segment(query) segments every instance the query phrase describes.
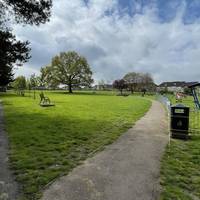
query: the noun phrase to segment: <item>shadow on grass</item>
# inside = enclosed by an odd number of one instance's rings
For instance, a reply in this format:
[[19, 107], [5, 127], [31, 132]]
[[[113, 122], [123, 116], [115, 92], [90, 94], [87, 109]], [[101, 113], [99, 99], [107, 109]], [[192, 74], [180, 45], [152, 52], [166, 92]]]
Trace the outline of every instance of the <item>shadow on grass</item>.
[[9, 97], [7, 96], [12, 97], [16, 97], [18, 96], [14, 93], [12, 93], [8, 92], [10, 93], [6, 92], [0, 92], [0, 97]]
[[[31, 96], [30, 97], [28, 93], [24, 93], [26, 94], [23, 96], [19, 95], [14, 92], [10, 91], [10, 92], [1, 93], [0, 91], [0, 97], [5, 98], [7, 97], [12, 98], [17, 98], [15, 97], [24, 98], [30, 98]], [[39, 94], [38, 95], [39, 97]]]
[[62, 91], [63, 90], [59, 91], [46, 91], [47, 93], [50, 92], [50, 93], [52, 92], [54, 94], [59, 94], [74, 95], [93, 95], [97, 96], [95, 95], [104, 96], [111, 96], [116, 95], [116, 92], [110, 91], [73, 91], [73, 93], [70, 93], [66, 91]]
[[112, 143], [119, 135], [122, 130], [118, 127], [115, 128], [113, 124], [106, 120], [84, 119], [73, 118], [68, 116], [62, 116], [56, 115], [50, 116], [43, 113], [27, 114], [12, 111], [14, 112], [7, 114], [6, 119], [7, 131], [9, 132], [9, 136], [11, 148], [10, 156], [11, 166], [15, 173], [18, 181], [22, 186], [25, 199], [36, 199], [40, 197], [39, 193], [46, 185], [57, 177], [66, 174], [83, 160], [87, 158], [90, 154], [102, 146]]

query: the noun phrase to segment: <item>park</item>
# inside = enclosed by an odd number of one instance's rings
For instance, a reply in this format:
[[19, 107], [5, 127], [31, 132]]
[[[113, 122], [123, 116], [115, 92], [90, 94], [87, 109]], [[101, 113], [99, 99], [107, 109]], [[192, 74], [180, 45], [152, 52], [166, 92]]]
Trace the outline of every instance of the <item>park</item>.
[[[200, 75], [198, 69], [198, 37], [195, 31], [199, 28], [198, 16], [190, 16], [189, 13], [195, 13], [199, 5], [186, 1], [179, 1], [177, 5], [169, 3], [160, 5], [159, 1], [142, 3], [138, 1], [116, 2], [75, 0], [70, 3], [63, 0], [12, 1], [8, 0], [1, 0], [0, 5], [0, 200], [200, 200]], [[172, 8], [175, 13], [169, 18], [164, 9], [172, 14]]]
[[[26, 91], [24, 97], [12, 90], [5, 93], [1, 93], [1, 98], [4, 108], [6, 123], [6, 131], [9, 135], [10, 147], [10, 153], [9, 153], [11, 168], [17, 181], [23, 188], [19, 193], [26, 199], [39, 199], [46, 185], [67, 174], [78, 165], [82, 165], [83, 161], [89, 157], [95, 157], [99, 152], [104, 151], [105, 147], [111, 144], [136, 123], [150, 108], [153, 101], [157, 100], [155, 94], [147, 94], [143, 98], [142, 93], [138, 93], [128, 96], [121, 96], [116, 90], [110, 91], [75, 91], [72, 95], [64, 90], [43, 90], [44, 94], [56, 105], [52, 107], [41, 107], [39, 103], [41, 90], [32, 91]], [[161, 195], [162, 199], [183, 198], [191, 198], [189, 191], [196, 192], [192, 195], [198, 196], [199, 188], [199, 159], [198, 155], [199, 149], [199, 137], [197, 131], [186, 143], [181, 140], [171, 139], [170, 146], [167, 139], [168, 130], [165, 126], [165, 144], [167, 149], [162, 159], [161, 166], [161, 184], [163, 188]], [[195, 107], [191, 95], [184, 98], [182, 103], [191, 107]], [[172, 103], [176, 103], [176, 99], [172, 94], [167, 95]], [[179, 174], [175, 180], [174, 174]], [[183, 190], [187, 191], [184, 195]], [[191, 183], [192, 179], [196, 181]], [[153, 137], [148, 139], [152, 140]]]
[[38, 105], [39, 95], [36, 100], [29, 97], [19, 97], [14, 94], [10, 94], [3, 96], [3, 102], [5, 102], [5, 110], [8, 126], [8, 131], [10, 135], [12, 149], [11, 154], [12, 165], [17, 174], [17, 178], [24, 186], [24, 193], [32, 196], [40, 188], [45, 185], [59, 175], [69, 171], [81, 161], [97, 150], [102, 148], [106, 145], [112, 143], [117, 137], [131, 126], [133, 122], [143, 116], [150, 106], [150, 102], [136, 97], [132, 98], [117, 97], [109, 94], [94, 94], [81, 93], [70, 96], [62, 92], [48, 92], [48, 96], [53, 99], [56, 105], [54, 108], [42, 108]]

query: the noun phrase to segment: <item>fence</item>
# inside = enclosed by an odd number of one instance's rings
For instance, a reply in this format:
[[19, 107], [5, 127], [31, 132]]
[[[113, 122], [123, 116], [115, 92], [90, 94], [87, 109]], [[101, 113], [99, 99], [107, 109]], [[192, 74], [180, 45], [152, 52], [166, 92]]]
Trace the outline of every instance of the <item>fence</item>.
[[170, 100], [166, 97], [162, 95], [157, 94], [156, 97], [156, 98], [159, 102], [163, 104], [166, 109], [168, 113], [169, 116], [170, 114], [171, 108], [171, 104]]
[[190, 112], [190, 118], [189, 127], [189, 131], [192, 135], [196, 134], [200, 134], [200, 110], [195, 109], [191, 109]]
[[156, 96], [156, 100], [160, 102], [165, 108], [167, 112], [168, 126], [168, 130], [167, 130], [169, 138], [169, 146], [170, 144], [171, 133], [170, 130], [170, 119], [171, 121], [170, 117], [171, 109], [171, 104], [170, 100], [166, 97], [162, 95], [158, 94]]

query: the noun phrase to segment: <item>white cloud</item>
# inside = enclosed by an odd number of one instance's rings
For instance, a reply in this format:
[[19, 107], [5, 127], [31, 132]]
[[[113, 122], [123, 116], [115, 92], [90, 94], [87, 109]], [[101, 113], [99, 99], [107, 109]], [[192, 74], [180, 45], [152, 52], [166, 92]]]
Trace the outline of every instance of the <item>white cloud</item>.
[[[15, 26], [14, 29], [19, 38], [30, 41], [32, 49], [32, 58], [18, 73], [29, 74], [38, 70], [44, 65], [50, 63], [52, 57], [62, 51], [75, 50], [79, 52], [87, 58], [94, 72], [94, 76], [96, 80], [104, 79], [110, 81], [121, 77], [126, 73], [132, 71], [151, 72], [157, 83], [158, 82], [169, 80], [184, 80], [193, 81], [200, 80], [199, 60], [200, 50], [200, 23], [197, 21], [192, 24], [183, 24], [182, 17], [185, 7], [184, 3], [180, 8], [175, 19], [166, 23], [161, 23], [156, 14], [156, 8], [147, 8], [143, 14], [136, 14], [133, 18], [128, 15], [122, 15], [118, 13], [116, 1], [112, 0], [93, 0], [86, 6], [83, 0], [75, 0], [71, 1], [59, 0], [55, 0], [54, 4], [52, 17], [50, 22], [39, 27], [27, 27]], [[108, 10], [113, 12], [111, 16], [105, 14]]]
[[29, 67], [25, 67], [21, 68], [23, 67], [17, 67], [19, 68], [15, 68], [16, 73], [15, 76], [19, 76], [22, 75], [28, 77], [26, 78], [30, 78], [31, 74], [34, 74], [39, 75], [39, 71], [37, 69]]

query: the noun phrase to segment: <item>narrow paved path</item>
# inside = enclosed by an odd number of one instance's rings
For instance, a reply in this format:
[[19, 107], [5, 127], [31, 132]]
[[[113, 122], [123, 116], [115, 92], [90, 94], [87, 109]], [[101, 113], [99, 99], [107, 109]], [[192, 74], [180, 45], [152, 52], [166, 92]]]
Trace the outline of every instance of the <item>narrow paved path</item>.
[[119, 138], [117, 141], [110, 145], [103, 151], [91, 158], [85, 161], [84, 164], [74, 169], [70, 174], [59, 179], [55, 182], [44, 192], [42, 200], [154, 200], [158, 199], [160, 190], [159, 185], [160, 160], [168, 140], [167, 131], [167, 123], [164, 109], [159, 102], [153, 101], [151, 108], [144, 117], [137, 122], [133, 128]]
[[17, 198], [18, 192], [17, 185], [11, 172], [9, 169], [8, 158], [8, 141], [7, 136], [4, 130], [3, 115], [3, 109], [0, 101], [0, 200], [16, 200]]

